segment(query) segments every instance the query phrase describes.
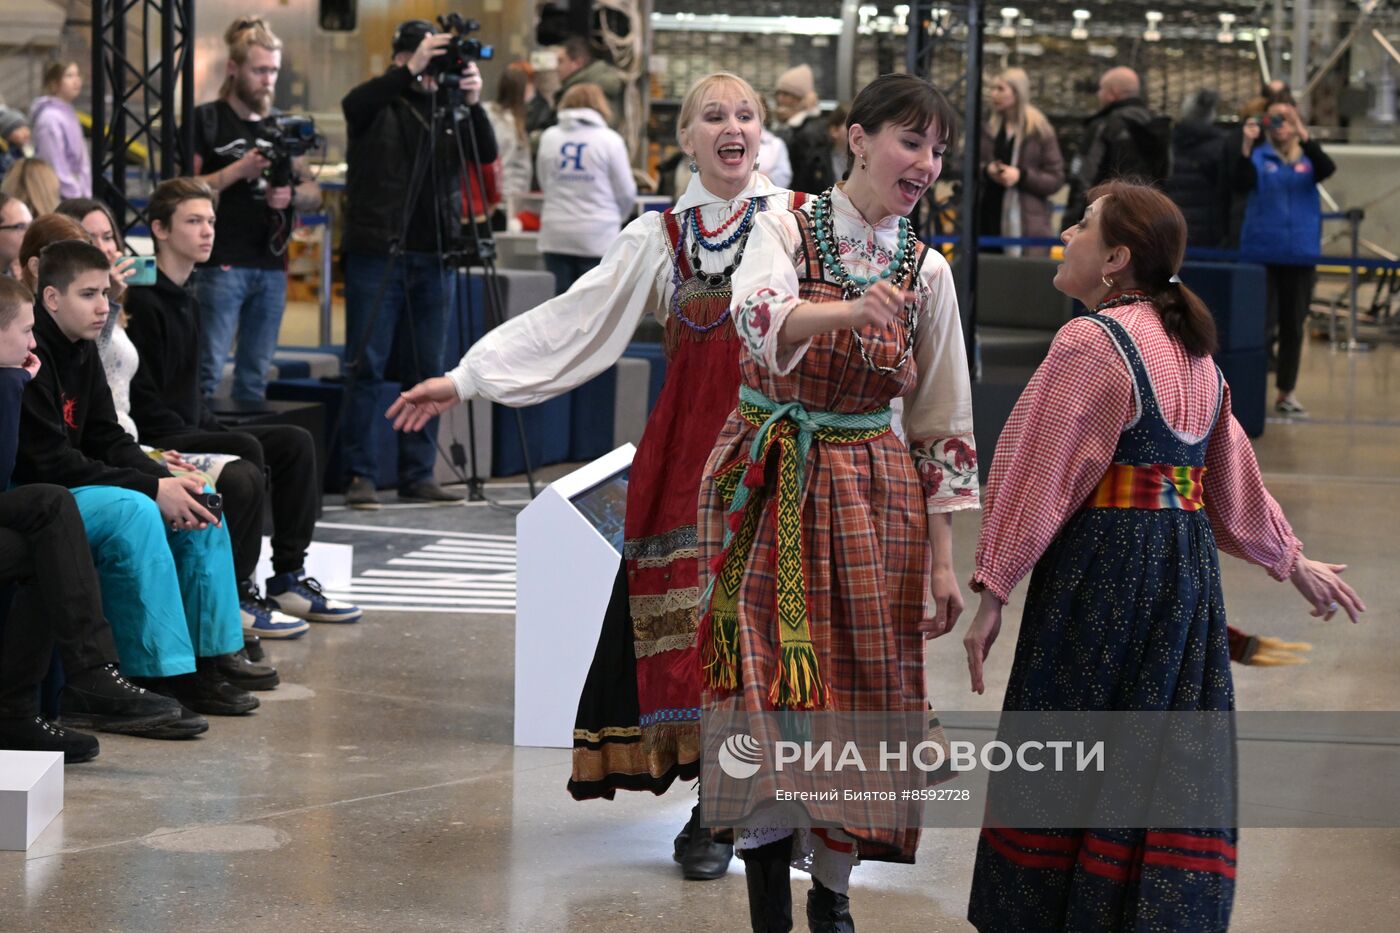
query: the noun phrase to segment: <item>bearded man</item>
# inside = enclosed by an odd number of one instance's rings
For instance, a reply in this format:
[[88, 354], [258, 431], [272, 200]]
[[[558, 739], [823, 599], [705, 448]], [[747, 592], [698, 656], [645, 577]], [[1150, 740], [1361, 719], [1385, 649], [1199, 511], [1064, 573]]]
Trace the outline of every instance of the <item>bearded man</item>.
[[321, 192], [300, 158], [294, 160], [292, 185], [270, 186], [263, 173], [271, 164], [256, 146], [266, 136], [263, 120], [275, 113], [272, 104], [281, 63], [282, 43], [262, 17], [237, 18], [223, 34], [228, 50], [227, 72], [218, 99], [194, 110], [194, 173], [217, 193], [219, 226], [212, 255], [196, 270], [194, 285], [200, 308], [200, 389], [205, 398], [212, 396], [219, 383], [229, 351], [237, 339], [232, 398], [258, 401], [265, 397], [268, 367], [274, 355], [286, 298], [286, 249], [294, 224], [294, 210], [313, 211], [321, 205]]

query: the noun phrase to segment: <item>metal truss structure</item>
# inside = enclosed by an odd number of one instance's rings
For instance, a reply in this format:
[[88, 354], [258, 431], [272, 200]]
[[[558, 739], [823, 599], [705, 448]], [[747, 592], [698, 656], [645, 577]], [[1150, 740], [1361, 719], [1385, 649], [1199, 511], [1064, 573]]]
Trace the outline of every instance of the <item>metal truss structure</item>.
[[[956, 108], [961, 103], [961, 146], [950, 150], [960, 154], [960, 172], [948, 198], [936, 201], [919, 226], [923, 238], [955, 232], [958, 238], [952, 258], [969, 361], [975, 375], [976, 310], [978, 217], [976, 205], [979, 171], [984, 22], [984, 2], [980, 1], [916, 0], [910, 5], [906, 71], [927, 78], [933, 73], [935, 62], [947, 58], [962, 58], [966, 64], [961, 77], [954, 85], [940, 88]], [[950, 173], [945, 162], [945, 177]]]
[[92, 7], [92, 155], [94, 196], [109, 204], [124, 230], [144, 221], [144, 215], [128, 185], [128, 168], [133, 153], [145, 152], [140, 160], [149, 176], [168, 178], [192, 172], [194, 85], [195, 0], [94, 0]]

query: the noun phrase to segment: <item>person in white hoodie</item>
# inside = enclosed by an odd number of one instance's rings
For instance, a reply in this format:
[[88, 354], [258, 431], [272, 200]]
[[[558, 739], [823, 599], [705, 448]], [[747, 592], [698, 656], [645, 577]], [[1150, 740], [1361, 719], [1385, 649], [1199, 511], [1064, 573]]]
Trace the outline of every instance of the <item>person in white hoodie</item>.
[[48, 162], [58, 175], [61, 198], [92, 197], [92, 185], [90, 157], [74, 104], [82, 90], [82, 76], [78, 64], [71, 62], [55, 62], [48, 66], [44, 74], [45, 95], [36, 98], [31, 105], [30, 119], [34, 148], [38, 157]]
[[541, 136], [536, 165], [537, 174], [544, 197], [539, 245], [546, 267], [555, 277], [557, 294], [563, 294], [581, 276], [596, 265], [618, 235], [638, 193], [623, 138], [607, 125], [612, 113], [600, 86], [586, 83], [570, 87], [561, 99], [557, 125], [546, 130]]

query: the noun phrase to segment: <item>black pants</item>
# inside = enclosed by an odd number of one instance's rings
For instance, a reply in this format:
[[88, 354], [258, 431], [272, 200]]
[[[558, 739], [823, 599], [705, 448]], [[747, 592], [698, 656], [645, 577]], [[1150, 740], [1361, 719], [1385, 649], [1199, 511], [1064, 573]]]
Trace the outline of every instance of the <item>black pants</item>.
[[35, 484], [0, 493], [0, 583], [19, 582], [0, 636], [0, 716], [29, 716], [38, 712], [38, 687], [49, 668], [55, 646], [69, 674], [118, 661], [109, 625], [102, 608], [100, 587], [80, 513], [70, 491], [57, 485]]
[[1311, 302], [1316, 276], [1314, 267], [1266, 265], [1267, 299], [1270, 319], [1278, 323], [1278, 343], [1276, 384], [1280, 394], [1292, 392], [1296, 385], [1300, 363], [1306, 321]]
[[271, 475], [272, 532], [271, 536], [273, 572], [278, 574], [302, 569], [314, 530], [318, 496], [318, 472], [313, 438], [305, 429], [290, 425], [247, 425], [230, 432], [184, 432], [142, 441], [161, 448], [195, 452], [233, 454], [241, 460], [225, 465], [215, 486], [224, 498], [224, 508], [232, 545], [235, 573], [240, 582], [252, 579], [260, 553], [264, 508], [268, 498], [265, 476]]

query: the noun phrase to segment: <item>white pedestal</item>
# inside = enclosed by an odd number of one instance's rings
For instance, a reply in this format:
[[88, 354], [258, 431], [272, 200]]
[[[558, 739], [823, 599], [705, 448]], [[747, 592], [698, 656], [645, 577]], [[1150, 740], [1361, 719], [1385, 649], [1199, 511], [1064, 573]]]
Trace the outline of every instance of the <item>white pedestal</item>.
[[[312, 542], [309, 546], [305, 564], [306, 574], [320, 582], [327, 591], [349, 591], [353, 572], [353, 545]], [[260, 557], [254, 575], [254, 579], [260, 590], [264, 587], [267, 579], [272, 576], [270, 539], [263, 536]]]
[[517, 517], [517, 599], [515, 655], [515, 745], [571, 748], [578, 698], [592, 660], [621, 557], [576, 502], [620, 492], [620, 474], [630, 466], [635, 449], [630, 443], [547, 486]]
[[25, 851], [63, 809], [64, 783], [63, 753], [0, 750], [0, 850]]

